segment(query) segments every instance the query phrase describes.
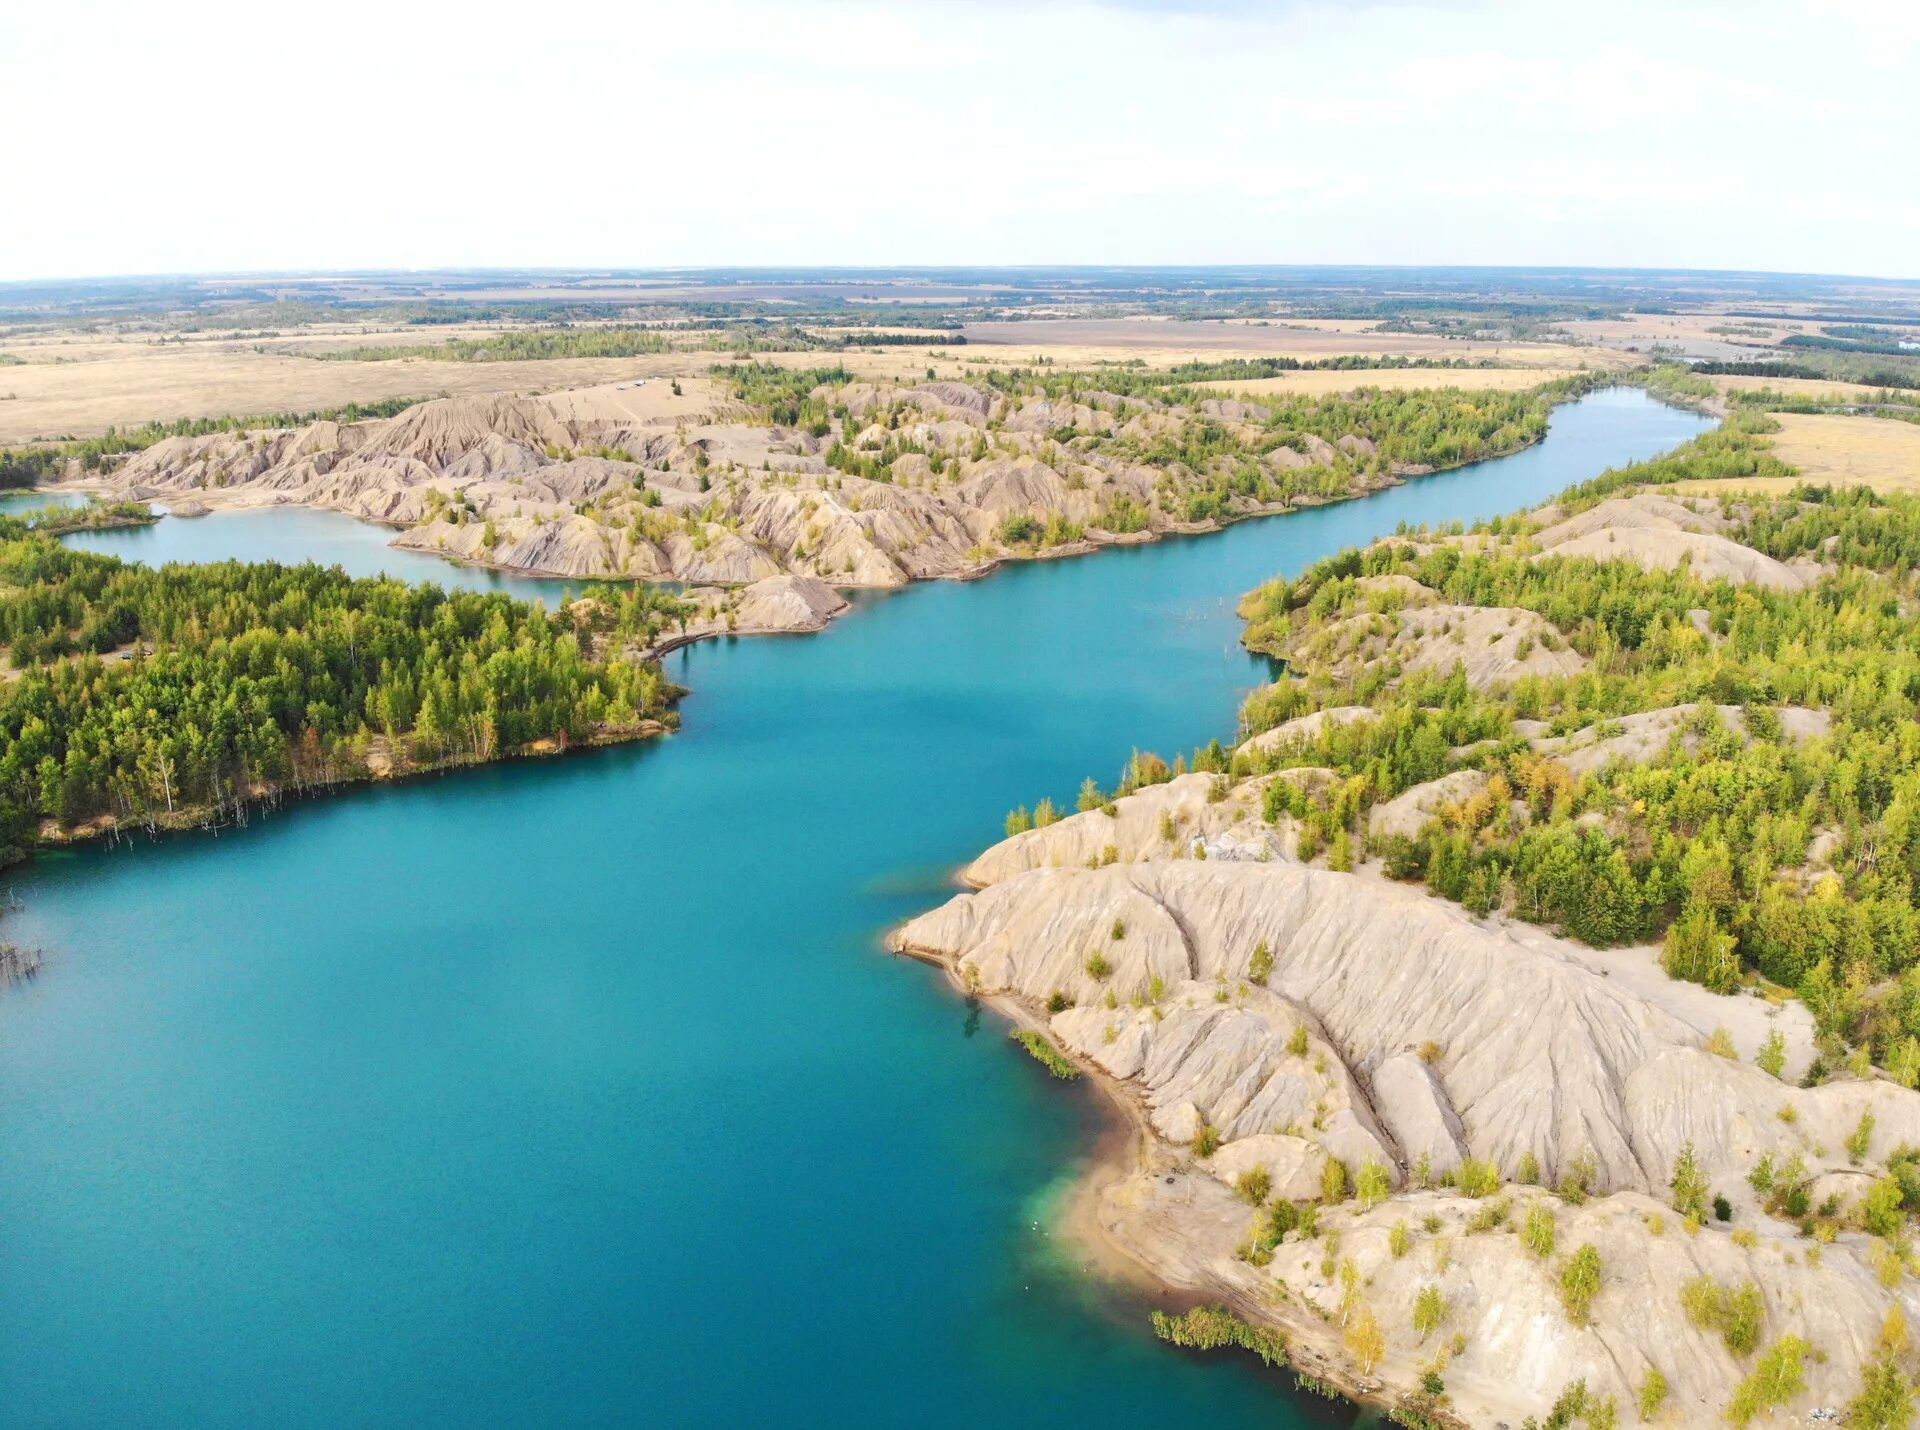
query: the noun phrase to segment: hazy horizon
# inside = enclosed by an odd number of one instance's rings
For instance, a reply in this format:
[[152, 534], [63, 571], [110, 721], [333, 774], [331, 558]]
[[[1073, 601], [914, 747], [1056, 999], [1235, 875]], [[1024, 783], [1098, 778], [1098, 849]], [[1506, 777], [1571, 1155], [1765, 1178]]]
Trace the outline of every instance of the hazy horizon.
[[1473, 275], [1542, 276], [1761, 280], [1761, 286], [1798, 280], [1820, 283], [1859, 283], [1906, 287], [1920, 284], [1920, 277], [1889, 273], [1658, 266], [1543, 264], [1325, 263], [1218, 262], [1044, 263], [793, 263], [770, 260], [762, 263], [649, 265], [608, 263], [481, 264], [370, 264], [348, 267], [319, 265], [49, 274], [0, 279], [0, 290], [143, 283], [170, 280], [210, 284], [264, 280], [325, 283], [348, 279], [489, 277], [524, 279], [578, 277], [623, 280], [682, 277], [708, 284], [723, 279], [801, 285], [822, 279], [839, 280], [912, 278], [927, 282], [1024, 278], [1038, 280], [1074, 275], [1125, 277], [1171, 275], [1267, 277], [1275, 275]]

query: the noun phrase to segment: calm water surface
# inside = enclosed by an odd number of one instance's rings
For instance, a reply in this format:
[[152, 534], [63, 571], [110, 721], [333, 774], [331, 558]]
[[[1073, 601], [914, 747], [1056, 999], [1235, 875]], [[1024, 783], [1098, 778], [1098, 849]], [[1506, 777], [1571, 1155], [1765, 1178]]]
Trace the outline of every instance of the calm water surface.
[[395, 531], [330, 512], [293, 507], [216, 511], [200, 517], [164, 519], [156, 525], [76, 533], [65, 539], [75, 546], [153, 565], [169, 561], [206, 562], [234, 559], [293, 562], [310, 560], [339, 566], [352, 575], [390, 575], [414, 581], [433, 581], [445, 587], [487, 592], [501, 591], [554, 603], [570, 588], [578, 592], [583, 583], [507, 575], [487, 568], [465, 566], [425, 553], [389, 547]]
[[[1355, 1412], [1302, 1399], [1237, 1356], [1200, 1360], [1154, 1343], [1140, 1308], [1093, 1284], [1043, 1232], [1046, 1203], [1091, 1147], [1090, 1092], [1056, 1085], [923, 967], [878, 952], [885, 927], [946, 897], [947, 871], [995, 837], [1008, 807], [1114, 778], [1133, 745], [1171, 753], [1230, 733], [1238, 698], [1266, 669], [1237, 648], [1236, 593], [1399, 523], [1496, 514], [1687, 438], [1704, 424], [1627, 390], [1562, 408], [1541, 448], [1371, 498], [1195, 538], [873, 597], [824, 636], [704, 644], [669, 661], [693, 694], [672, 740], [320, 799], [233, 831], [41, 859], [12, 878], [27, 906], [9, 934], [52, 951], [43, 975], [0, 999], [0, 1423], [27, 1426], [775, 1425], [1348, 1426]], [[319, 555], [347, 566], [551, 594], [554, 583], [519, 583], [385, 550], [383, 533], [323, 514], [276, 511], [87, 536], [86, 545], [144, 559]]]
[[26, 490], [0, 490], [0, 514], [16, 515], [23, 511], [52, 506], [64, 507], [84, 505], [88, 499], [85, 493]]

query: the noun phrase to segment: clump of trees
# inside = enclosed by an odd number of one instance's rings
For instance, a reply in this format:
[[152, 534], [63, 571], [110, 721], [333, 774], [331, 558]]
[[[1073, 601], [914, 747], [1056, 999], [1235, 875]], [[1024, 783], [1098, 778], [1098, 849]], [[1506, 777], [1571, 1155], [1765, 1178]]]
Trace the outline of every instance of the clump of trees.
[[1214, 1349], [1226, 1346], [1237, 1346], [1256, 1355], [1269, 1366], [1278, 1367], [1288, 1364], [1286, 1340], [1278, 1330], [1256, 1326], [1222, 1307], [1204, 1305], [1178, 1316], [1158, 1311], [1151, 1312], [1151, 1321], [1157, 1337], [1171, 1344], [1196, 1349]]

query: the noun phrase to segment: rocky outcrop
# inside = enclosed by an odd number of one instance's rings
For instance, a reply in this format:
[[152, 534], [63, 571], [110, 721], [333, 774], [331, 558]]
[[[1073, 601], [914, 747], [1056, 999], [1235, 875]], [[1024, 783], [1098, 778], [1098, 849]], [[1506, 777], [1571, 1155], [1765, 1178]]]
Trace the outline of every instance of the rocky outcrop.
[[[1067, 1042], [1086, 1041], [1086, 1022], [1110, 989], [1122, 1005], [1147, 995], [1156, 978], [1170, 990], [1153, 1030], [1118, 1021], [1132, 1036], [1192, 1043], [1193, 1028], [1170, 1017], [1176, 1006], [1193, 1004], [1204, 1022], [1253, 1015], [1271, 1027], [1271, 1037], [1253, 1037], [1241, 1022], [1232, 1077], [1263, 1087], [1299, 1009], [1359, 1075], [1369, 1077], [1388, 1057], [1433, 1046], [1432, 1071], [1465, 1131], [1468, 1149], [1513, 1173], [1531, 1158], [1550, 1179], [1591, 1157], [1600, 1188], [1650, 1191], [1663, 1185], [1681, 1144], [1692, 1138], [1713, 1175], [1742, 1177], [1760, 1150], [1797, 1151], [1800, 1141], [1775, 1116], [1787, 1102], [1804, 1102], [1812, 1125], [1833, 1126], [1845, 1120], [1829, 1106], [1859, 1096], [1882, 1097], [1891, 1138], [1920, 1138], [1920, 1099], [1888, 1084], [1846, 1084], [1801, 1091], [1706, 1051], [1696, 1028], [1621, 988], [1542, 934], [1478, 923], [1457, 909], [1400, 886], [1312, 869], [1275, 857], [1267, 861], [1157, 860], [1097, 868], [1045, 867], [1014, 876], [906, 926], [903, 944], [948, 955], [983, 988], [1044, 1000], [1062, 992], [1084, 1011], [1055, 1028]], [[1195, 1103], [1214, 1125], [1251, 1133], [1238, 1106]], [[1264, 942], [1275, 962], [1265, 987], [1250, 980], [1253, 951]], [[1096, 953], [1114, 970], [1102, 979], [1087, 970]], [[1219, 987], [1230, 1001], [1213, 1007]]]
[[850, 605], [834, 588], [815, 578], [787, 574], [765, 578], [741, 589], [696, 588], [684, 594], [695, 603], [696, 613], [646, 653], [652, 656], [702, 639], [723, 635], [803, 634], [819, 631]]

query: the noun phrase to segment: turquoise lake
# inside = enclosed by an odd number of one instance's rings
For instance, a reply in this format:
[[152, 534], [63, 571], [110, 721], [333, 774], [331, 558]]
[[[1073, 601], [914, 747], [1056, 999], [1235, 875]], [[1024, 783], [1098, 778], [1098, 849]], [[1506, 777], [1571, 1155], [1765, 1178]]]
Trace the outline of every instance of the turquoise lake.
[[[688, 697], [684, 732], [664, 741], [348, 793], [284, 808], [244, 828], [43, 857], [14, 871], [7, 937], [48, 950], [41, 975], [0, 995], [0, 1416], [10, 1426], [1209, 1426], [1348, 1426], [1358, 1412], [1300, 1396], [1242, 1356], [1181, 1354], [1153, 1340], [1142, 1303], [1096, 1282], [1046, 1232], [1046, 1204], [1090, 1152], [1099, 1127], [1091, 1090], [1056, 1084], [928, 968], [880, 952], [885, 928], [950, 896], [950, 871], [999, 835], [1008, 808], [1115, 778], [1134, 746], [1172, 754], [1232, 733], [1240, 696], [1270, 672], [1238, 647], [1237, 594], [1396, 525], [1496, 515], [1695, 435], [1706, 420], [1617, 389], [1560, 409], [1541, 447], [1360, 500], [1190, 538], [868, 597], [823, 636], [711, 642], [668, 658]], [[75, 538], [136, 560], [296, 557], [554, 597], [561, 583], [519, 581], [386, 550], [387, 533], [324, 513], [266, 510]]]

